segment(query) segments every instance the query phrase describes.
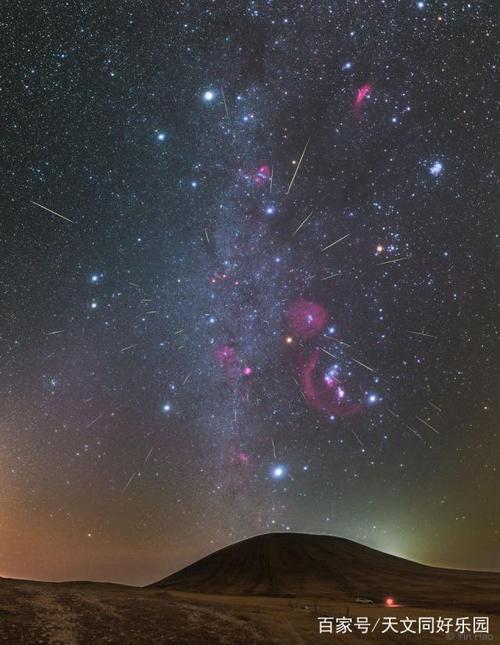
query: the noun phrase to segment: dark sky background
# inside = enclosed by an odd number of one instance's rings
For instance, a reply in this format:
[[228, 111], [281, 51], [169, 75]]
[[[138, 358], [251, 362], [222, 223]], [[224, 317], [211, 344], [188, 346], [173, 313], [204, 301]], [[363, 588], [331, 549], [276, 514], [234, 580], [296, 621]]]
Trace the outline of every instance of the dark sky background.
[[500, 569], [499, 432], [497, 347], [498, 223], [494, 2], [268, 2], [8, 2], [0, 27], [3, 50], [0, 82], [2, 183], [0, 233], [0, 576], [148, 583], [221, 546], [266, 531], [295, 531], [340, 535], [416, 561], [456, 567]]

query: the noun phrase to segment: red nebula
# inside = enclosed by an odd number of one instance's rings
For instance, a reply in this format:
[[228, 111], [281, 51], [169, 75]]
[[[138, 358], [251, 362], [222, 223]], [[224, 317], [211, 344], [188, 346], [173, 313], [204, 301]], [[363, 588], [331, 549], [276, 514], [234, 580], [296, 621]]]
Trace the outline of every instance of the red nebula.
[[224, 486], [231, 491], [241, 490], [241, 486], [246, 484], [254, 474], [256, 467], [254, 461], [249, 453], [238, 443], [231, 443], [224, 448], [222, 452], [224, 476]]
[[354, 105], [354, 113], [355, 117], [359, 120], [361, 116], [361, 110], [362, 104], [368, 94], [372, 91], [373, 87], [371, 83], [365, 83], [362, 87], [358, 89], [355, 100]]
[[234, 365], [237, 361], [237, 357], [236, 348], [231, 345], [225, 344], [216, 348], [215, 353], [216, 357], [220, 363], [224, 367], [229, 367]]
[[301, 371], [300, 375], [305, 396], [308, 402], [315, 408], [329, 415], [338, 416], [348, 416], [356, 414], [362, 410], [362, 406], [358, 403], [351, 403], [344, 400], [345, 393], [340, 381], [333, 376], [329, 377], [328, 382], [320, 375], [316, 374], [316, 368], [319, 360], [320, 352], [317, 348], [309, 359], [306, 358], [301, 366]]
[[246, 364], [244, 364], [238, 354], [236, 347], [230, 344], [222, 344], [215, 349], [215, 356], [221, 367], [225, 370], [227, 377], [236, 378], [241, 377], [242, 375], [247, 377], [253, 374], [253, 368]]
[[255, 178], [255, 183], [258, 185], [264, 185], [270, 180], [271, 176], [271, 168], [267, 165], [261, 165], [258, 169]]
[[299, 299], [292, 302], [286, 313], [288, 325], [288, 330], [291, 337], [296, 337], [303, 340], [309, 340], [315, 337], [322, 332], [326, 325], [327, 321], [327, 311], [320, 305], [311, 301]]
[[247, 466], [250, 462], [250, 458], [248, 454], [242, 451], [240, 451], [236, 453], [235, 458], [236, 463], [238, 463]]

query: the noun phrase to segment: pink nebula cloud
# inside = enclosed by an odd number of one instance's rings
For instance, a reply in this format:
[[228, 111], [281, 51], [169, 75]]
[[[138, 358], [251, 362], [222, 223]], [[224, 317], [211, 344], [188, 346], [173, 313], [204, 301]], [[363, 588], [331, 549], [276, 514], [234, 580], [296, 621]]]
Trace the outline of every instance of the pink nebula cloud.
[[237, 362], [237, 356], [236, 349], [233, 345], [225, 344], [216, 348], [215, 353], [217, 359], [221, 365], [221, 366], [226, 367], [233, 365]]
[[288, 327], [288, 332], [292, 337], [296, 337], [302, 340], [309, 340], [315, 337], [322, 332], [326, 325], [328, 316], [326, 310], [320, 305], [311, 301], [299, 299], [292, 302], [287, 311], [286, 316]]
[[367, 83], [360, 87], [357, 92], [356, 97], [353, 108], [355, 117], [358, 121], [361, 117], [361, 108], [364, 101], [367, 96], [373, 89], [373, 84]]
[[319, 360], [320, 352], [317, 348], [309, 358], [305, 358], [299, 368], [303, 389], [306, 399], [311, 406], [329, 415], [338, 416], [350, 416], [358, 413], [362, 411], [362, 406], [358, 403], [350, 403], [345, 400], [345, 391], [339, 380], [332, 376], [328, 377], [328, 382], [326, 382], [323, 376], [316, 370]]
[[270, 180], [271, 176], [271, 168], [267, 165], [261, 165], [257, 170], [255, 177], [255, 183], [258, 185], [264, 185]]

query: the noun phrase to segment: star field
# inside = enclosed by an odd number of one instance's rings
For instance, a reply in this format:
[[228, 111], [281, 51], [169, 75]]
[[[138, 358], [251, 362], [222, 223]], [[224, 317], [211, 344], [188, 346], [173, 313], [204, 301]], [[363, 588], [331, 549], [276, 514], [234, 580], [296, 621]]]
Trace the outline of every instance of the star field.
[[498, 162], [495, 143], [495, 12], [488, 2], [386, 2], [375, 3], [181, 2], [126, 2], [109, 9], [96, 2], [10, 3], [0, 26], [6, 52], [0, 80], [4, 174], [1, 217], [0, 419], [0, 575], [44, 579], [93, 579], [144, 584], [232, 541], [273, 530], [337, 534], [398, 555], [438, 565], [499, 569], [498, 368], [496, 364], [498, 256]]

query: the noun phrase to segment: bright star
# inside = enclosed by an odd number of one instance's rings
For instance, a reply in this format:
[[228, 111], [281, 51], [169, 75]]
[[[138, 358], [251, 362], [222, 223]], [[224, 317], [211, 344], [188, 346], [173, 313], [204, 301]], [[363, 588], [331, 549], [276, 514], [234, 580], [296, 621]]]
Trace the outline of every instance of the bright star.
[[165, 403], [163, 406], [163, 411], [166, 412], [170, 412], [171, 410], [171, 404], [169, 403]]
[[166, 137], [166, 134], [162, 132], [161, 132], [157, 134], [156, 137], [158, 141], [164, 141]]
[[284, 477], [286, 473], [286, 469], [283, 465], [278, 465], [273, 468], [271, 473], [273, 478], [276, 479], [280, 479]]
[[213, 100], [214, 98], [214, 92], [209, 90], [207, 90], [203, 95], [203, 99], [208, 102]]

